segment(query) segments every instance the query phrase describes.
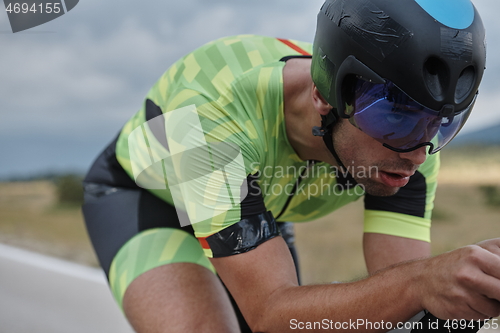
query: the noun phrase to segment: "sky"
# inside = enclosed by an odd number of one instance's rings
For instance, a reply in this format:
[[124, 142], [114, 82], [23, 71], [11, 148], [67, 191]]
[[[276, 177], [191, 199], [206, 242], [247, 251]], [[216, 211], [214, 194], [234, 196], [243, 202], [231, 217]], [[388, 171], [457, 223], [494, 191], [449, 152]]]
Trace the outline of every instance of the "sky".
[[[316, 16], [323, 0], [215, 0], [113, 1], [81, 0], [71, 11], [56, 19], [37, 27], [12, 34], [6, 11], [0, 10], [0, 178], [31, 176], [46, 172], [84, 172], [103, 148], [114, 138], [123, 125], [139, 108], [148, 90], [168, 67], [177, 59], [205, 43], [224, 36], [239, 34], [258, 34], [313, 42], [316, 23]], [[487, 67], [474, 111], [462, 132], [469, 132], [500, 123], [500, 46], [500, 0], [472, 0], [483, 20], [487, 35]]]

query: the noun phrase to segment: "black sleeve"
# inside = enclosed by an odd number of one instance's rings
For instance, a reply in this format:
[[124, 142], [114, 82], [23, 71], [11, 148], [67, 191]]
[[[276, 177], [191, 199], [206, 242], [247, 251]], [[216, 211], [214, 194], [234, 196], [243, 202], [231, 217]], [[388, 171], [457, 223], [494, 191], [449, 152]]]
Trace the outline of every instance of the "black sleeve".
[[405, 214], [423, 218], [425, 215], [427, 186], [426, 184], [425, 177], [418, 170], [410, 179], [409, 183], [403, 187], [393, 196], [380, 197], [367, 194], [365, 196], [365, 209], [370, 210], [386, 211]]

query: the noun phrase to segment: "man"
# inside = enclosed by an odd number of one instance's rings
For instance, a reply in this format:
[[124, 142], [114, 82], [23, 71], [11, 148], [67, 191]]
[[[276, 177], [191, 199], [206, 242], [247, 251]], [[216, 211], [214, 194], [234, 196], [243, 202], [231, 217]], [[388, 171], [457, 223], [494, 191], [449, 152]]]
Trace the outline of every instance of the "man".
[[[360, 319], [379, 324], [371, 327], [340, 326], [344, 330], [387, 331], [425, 309], [442, 319], [486, 319], [500, 314], [500, 239], [495, 239], [430, 258], [429, 228], [439, 162], [437, 153], [458, 133], [472, 109], [485, 65], [484, 30], [478, 14], [469, 1], [441, 1], [327, 0], [320, 11], [314, 49], [308, 43], [256, 36], [240, 36], [224, 38], [205, 45], [176, 62], [151, 89], [138, 113], [126, 124], [117, 138], [99, 157], [85, 179], [86, 201], [83, 209], [90, 236], [117, 300], [136, 332], [283, 332], [299, 328], [293, 323], [320, 322], [327, 318], [341, 324]], [[353, 283], [299, 287], [291, 234], [288, 225], [276, 221], [306, 221], [326, 214], [362, 196], [366, 199], [364, 249], [370, 277]]]

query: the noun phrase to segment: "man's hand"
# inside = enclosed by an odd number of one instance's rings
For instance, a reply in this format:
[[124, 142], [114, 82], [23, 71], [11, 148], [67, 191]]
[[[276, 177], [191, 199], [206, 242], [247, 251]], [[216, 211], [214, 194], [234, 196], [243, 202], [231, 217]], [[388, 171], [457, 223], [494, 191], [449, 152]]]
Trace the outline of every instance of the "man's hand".
[[477, 243], [477, 245], [500, 257], [500, 238], [498, 239], [496, 239], [486, 240], [479, 243]]
[[421, 293], [422, 306], [439, 318], [446, 319], [486, 319], [500, 315], [500, 238], [482, 242], [476, 245], [467, 246], [420, 262], [423, 266], [422, 270]]

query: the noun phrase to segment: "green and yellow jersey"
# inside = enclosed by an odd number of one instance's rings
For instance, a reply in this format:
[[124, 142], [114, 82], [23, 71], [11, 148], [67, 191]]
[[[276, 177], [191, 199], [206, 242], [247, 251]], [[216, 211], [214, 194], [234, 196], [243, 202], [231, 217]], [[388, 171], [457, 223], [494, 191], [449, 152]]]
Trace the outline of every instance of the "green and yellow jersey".
[[[439, 164], [438, 154], [429, 156], [406, 186], [394, 196], [381, 198], [365, 195], [362, 188], [351, 183], [343, 171], [322, 163], [312, 163], [299, 158], [288, 141], [285, 127], [283, 93], [284, 57], [310, 55], [313, 45], [303, 42], [250, 35], [243, 35], [220, 39], [204, 45], [173, 64], [160, 78], [148, 93], [141, 108], [123, 127], [116, 144], [116, 157], [120, 165], [136, 183], [186, 214], [195, 231], [195, 236], [202, 240], [236, 223], [244, 216], [264, 209], [281, 221], [301, 222], [317, 219], [361, 197], [365, 197], [365, 232], [382, 233], [426, 241], [430, 240], [430, 221], [436, 187]], [[253, 200], [246, 200], [249, 193], [253, 195]], [[205, 247], [207, 256], [211, 256], [210, 249]]]

